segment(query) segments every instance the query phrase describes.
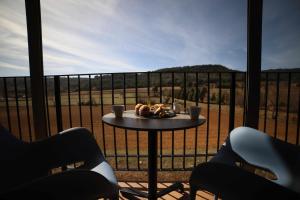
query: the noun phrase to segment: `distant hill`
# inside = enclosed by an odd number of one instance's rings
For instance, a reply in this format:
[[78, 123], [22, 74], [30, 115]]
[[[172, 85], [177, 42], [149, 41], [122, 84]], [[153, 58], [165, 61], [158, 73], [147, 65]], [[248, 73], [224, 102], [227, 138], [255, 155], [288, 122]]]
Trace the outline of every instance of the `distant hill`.
[[[206, 64], [204, 65], [197, 65], [189, 66], [175, 67], [165, 68], [159, 69], [153, 72], [195, 72], [242, 72], [244, 71], [234, 70], [229, 68], [222, 65], [216, 64]], [[274, 68], [272, 69], [262, 70], [262, 72], [283, 72], [281, 73], [290, 72], [300, 72], [300, 68]], [[246, 70], [245, 68], [245, 70], [244, 73]]]
[[262, 72], [284, 72], [282, 73], [289, 72], [300, 72], [300, 68], [279, 68], [277, 69], [272, 69], [262, 70]]
[[230, 72], [237, 71], [228, 68], [222, 65], [214, 64], [208, 64], [206, 65], [200, 65], [188, 66], [176, 67], [164, 68], [156, 70], [155, 72], [176, 72], [174, 73], [181, 72]]

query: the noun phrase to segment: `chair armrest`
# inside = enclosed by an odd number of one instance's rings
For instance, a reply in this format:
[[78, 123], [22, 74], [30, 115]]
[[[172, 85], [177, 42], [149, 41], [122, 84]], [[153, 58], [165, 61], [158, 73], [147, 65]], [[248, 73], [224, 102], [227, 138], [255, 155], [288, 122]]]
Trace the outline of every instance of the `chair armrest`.
[[90, 170], [96, 172], [102, 175], [103, 176], [112, 183], [116, 185], [118, 185], [118, 183], [114, 172], [111, 166], [105, 161], [102, 162], [98, 165], [92, 169]]
[[103, 176], [95, 172], [86, 170], [72, 170], [36, 179], [32, 182], [21, 185], [10, 190], [0, 195], [0, 199], [89, 199], [106, 198], [118, 195], [119, 186], [113, 184], [109, 181]]
[[48, 138], [40, 141], [34, 142], [30, 144], [34, 159], [37, 159], [38, 163], [42, 163], [50, 169], [77, 162], [84, 161], [86, 166], [87, 167], [92, 168], [100, 163], [105, 160], [101, 151], [96, 141], [90, 131], [84, 128], [71, 128]]
[[191, 186], [195, 189], [203, 189], [211, 192], [215, 194], [220, 194], [220, 197], [226, 199], [272, 199], [272, 198], [276, 199], [280, 196], [285, 197], [281, 199], [295, 199], [299, 198], [298, 194], [290, 190], [259, 176], [244, 170], [238, 167], [220, 163], [213, 162], [209, 162], [198, 165], [193, 171], [189, 181]]

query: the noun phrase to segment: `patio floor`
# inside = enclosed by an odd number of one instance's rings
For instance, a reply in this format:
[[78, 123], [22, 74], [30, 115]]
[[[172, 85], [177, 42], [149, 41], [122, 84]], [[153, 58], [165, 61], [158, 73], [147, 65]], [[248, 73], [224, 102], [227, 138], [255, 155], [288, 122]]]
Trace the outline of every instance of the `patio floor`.
[[[189, 184], [183, 182], [185, 190], [184, 194], [174, 191], [158, 199], [165, 200], [175, 200], [177, 199], [188, 200], [189, 190]], [[148, 184], [144, 182], [119, 182], [120, 187], [125, 188], [133, 188], [146, 191], [148, 186]], [[198, 190], [196, 199], [199, 200], [213, 200], [214, 198], [215, 197], [211, 194], [207, 192], [201, 191], [199, 191]], [[158, 183], [158, 190], [165, 188], [170, 185], [172, 184], [170, 183]], [[121, 195], [120, 194], [120, 199], [124, 200], [127, 198], [125, 198]], [[146, 199], [144, 198], [139, 198], [142, 199]]]

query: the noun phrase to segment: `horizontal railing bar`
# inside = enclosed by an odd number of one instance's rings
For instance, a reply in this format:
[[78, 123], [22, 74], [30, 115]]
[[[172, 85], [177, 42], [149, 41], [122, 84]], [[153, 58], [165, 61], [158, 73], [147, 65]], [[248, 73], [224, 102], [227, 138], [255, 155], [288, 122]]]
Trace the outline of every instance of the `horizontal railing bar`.
[[[119, 74], [142, 74], [149, 73], [153, 74], [155, 73], [159, 74], [160, 73], [164, 74], [173, 73], [171, 72], [164, 72], [146, 71], [144, 72], [116, 72], [98, 73], [92, 73], [74, 74], [64, 74], [44, 75], [44, 77], [64, 76], [66, 77], [69, 76], [75, 76], [73, 77], [80, 75], [80, 76], [99, 75]], [[244, 74], [247, 72], [241, 71], [237, 71], [219, 72], [214, 72], [208, 71], [210, 72], [174, 72], [175, 74], [186, 73], [191, 74], [195, 73], [204, 74], [210, 73], [211, 74], [219, 74], [217, 73], [225, 74], [236, 73], [240, 74]], [[276, 71], [260, 72], [263, 74], [271, 74], [284, 73], [288, 73], [290, 72], [294, 74], [300, 74], [300, 72], [288, 71], [289, 70], [282, 72]], [[28, 78], [31, 76], [27, 75], [29, 76], [1, 76], [0, 78]]]
[[[163, 156], [162, 154], [163, 159], [164, 157], [168, 158], [172, 158], [173, 156], [176, 157], [193, 157], [196, 155], [194, 154], [184, 154], [186, 155], [180, 154], [173, 154], [175, 155], [169, 154], [164, 154]], [[129, 154], [128, 157], [134, 157], [132, 158], [142, 157], [146, 158], [149, 156], [146, 154], [141, 154], [138, 156], [133, 154]], [[106, 158], [113, 158], [116, 156], [112, 154], [108, 154], [107, 153]], [[206, 156], [205, 152], [201, 154], [197, 154], [196, 157]], [[118, 157], [126, 157], [126, 154], [118, 154]], [[212, 153], [208, 154], [207, 155], [207, 156], [212, 156], [216, 155], [216, 153], [210, 154]], [[158, 158], [162, 157], [159, 155], [156, 157]]]
[[[158, 167], [157, 171], [160, 172], [170, 172], [170, 171], [174, 172], [178, 171], [180, 172], [187, 171], [191, 171], [195, 168], [191, 167], [188, 167], [190, 168], [184, 168], [186, 169], [180, 168], [173, 168], [175, 169], [169, 168], [165, 168], [159, 169]], [[135, 171], [144, 172], [148, 171], [148, 168], [139, 168], [141, 169], [135, 168], [131, 168], [128, 170], [125, 168], [120, 168], [116, 171], [120, 172], [131, 171]]]

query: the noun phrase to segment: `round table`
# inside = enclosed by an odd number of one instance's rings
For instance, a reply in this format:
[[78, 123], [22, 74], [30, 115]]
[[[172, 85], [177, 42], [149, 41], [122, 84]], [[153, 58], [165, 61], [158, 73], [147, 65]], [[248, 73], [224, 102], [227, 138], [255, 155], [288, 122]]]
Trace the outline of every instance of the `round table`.
[[121, 128], [140, 131], [148, 131], [148, 182], [149, 186], [147, 195], [146, 193], [134, 190], [128, 190], [124, 191], [125, 193], [136, 196], [140, 196], [145, 197], [149, 199], [155, 199], [168, 193], [176, 189], [180, 188], [182, 189], [183, 187], [181, 183], [176, 183], [169, 187], [157, 193], [157, 131], [165, 131], [180, 130], [184, 129], [193, 128], [202, 125], [206, 121], [204, 117], [200, 115], [198, 119], [193, 121], [190, 118], [188, 114], [178, 114], [172, 118], [154, 119], [150, 119], [145, 117], [137, 116], [134, 110], [129, 110], [124, 112], [122, 118], [116, 118], [114, 114], [112, 113], [107, 114], [102, 117], [102, 121], [106, 124], [116, 127]]

